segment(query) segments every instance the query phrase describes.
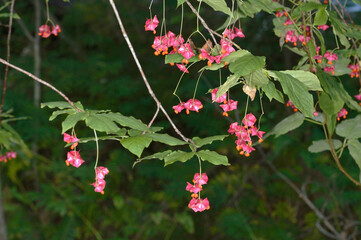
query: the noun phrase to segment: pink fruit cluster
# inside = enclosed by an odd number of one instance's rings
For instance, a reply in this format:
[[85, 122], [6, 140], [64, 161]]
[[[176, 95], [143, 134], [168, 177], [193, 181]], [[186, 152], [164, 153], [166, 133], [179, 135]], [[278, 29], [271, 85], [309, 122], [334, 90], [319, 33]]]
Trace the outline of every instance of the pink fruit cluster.
[[233, 101], [235, 100], [229, 99], [227, 102], [227, 94], [225, 93], [222, 95], [218, 97], [217, 96], [218, 88], [211, 90], [212, 97], [212, 101], [219, 103], [224, 103], [219, 106], [224, 110], [223, 115], [228, 117], [228, 112], [237, 109], [237, 107], [238, 101]]
[[95, 182], [90, 185], [94, 186], [94, 191], [97, 192], [101, 192], [99, 193], [104, 194], [104, 190], [106, 183], [105, 179], [104, 181], [105, 175], [106, 175], [110, 172], [109, 171], [107, 168], [100, 166], [98, 167], [97, 167], [95, 172], [96, 172]]
[[194, 176], [193, 180], [193, 184], [187, 182], [186, 190], [192, 193], [191, 196], [192, 198], [188, 205], [188, 207], [192, 209], [195, 212], [201, 212], [205, 210], [209, 210], [210, 208], [209, 202], [207, 198], [202, 199], [200, 196], [200, 193], [203, 189], [203, 185], [207, 184], [208, 180], [208, 177], [206, 173], [201, 174], [197, 172]]
[[238, 122], [235, 122], [230, 125], [228, 132], [231, 134], [235, 134], [237, 138], [236, 142], [235, 140], [236, 145], [236, 149], [241, 152], [240, 153], [241, 155], [245, 155], [246, 157], [250, 156], [250, 153], [255, 150], [252, 146], [253, 143], [251, 138], [252, 136], [256, 136], [260, 139], [258, 140], [260, 143], [263, 141], [262, 138], [265, 132], [261, 131], [259, 131], [255, 125], [255, 123], [257, 120], [255, 116], [251, 113], [248, 113], [243, 120], [241, 125], [238, 124]]
[[17, 157], [17, 153], [13, 151], [9, 151], [11, 152], [6, 152], [5, 154], [0, 156], [0, 162], [5, 162], [5, 163], [9, 160], [15, 159]]
[[173, 106], [174, 111], [177, 115], [179, 113], [184, 109], [186, 109], [186, 113], [189, 114], [190, 111], [200, 112], [198, 111], [203, 108], [203, 106], [201, 102], [199, 100], [195, 99], [190, 99], [186, 102], [182, 102], [177, 105]]
[[340, 118], [346, 119], [347, 114], [348, 116], [348, 111], [344, 108], [342, 108], [337, 114], [337, 120], [339, 121], [342, 119]]
[[52, 30], [50, 30], [50, 26], [45, 24], [39, 27], [39, 30], [38, 35], [42, 37], [43, 38], [48, 38], [52, 33], [54, 36], [58, 36], [58, 32], [59, 34], [61, 31], [60, 27], [59, 26], [59, 25], [52, 26]]
[[[332, 74], [332, 76], [335, 72], [335, 67], [333, 61], [334, 61], [338, 60], [338, 56], [336, 53], [332, 53], [328, 51], [326, 51], [326, 52], [323, 56], [319, 54], [320, 46], [316, 47], [316, 54], [314, 57], [314, 59], [318, 62], [316, 63], [322, 64], [324, 65], [323, 70]], [[326, 61], [323, 61], [324, 60]]]
[[67, 154], [67, 160], [64, 162], [68, 165], [67, 166], [71, 165], [77, 168], [81, 166], [84, 162], [84, 161], [81, 157], [79, 151], [74, 150], [78, 144], [79, 139], [74, 136], [64, 133], [64, 142], [69, 143], [67, 144], [72, 143], [71, 148], [72, 151], [69, 151]]
[[[152, 47], [155, 51], [155, 55], [179, 54], [183, 57], [182, 64], [175, 64], [181, 72], [189, 73], [189, 72], [186, 66], [189, 62], [189, 59], [198, 54], [197, 49], [188, 42], [185, 42], [182, 35], [177, 35], [170, 31], [162, 36], [156, 36], [153, 43]], [[199, 50], [200, 52], [198, 56], [200, 60], [208, 60], [207, 65], [211, 66], [213, 62], [220, 64], [223, 58], [229, 55], [230, 53], [235, 51], [235, 50], [231, 41], [236, 37], [244, 38], [245, 37], [241, 29], [235, 28], [233, 29], [226, 29], [223, 33], [223, 37], [220, 41], [221, 49], [217, 49], [219, 53], [215, 54], [212, 54], [212, 44], [207, 42], [206, 47]], [[153, 19], [147, 19], [145, 25], [145, 30], [154, 32], [159, 23], [156, 14]], [[170, 63], [170, 65], [174, 66], [174, 63]], [[228, 63], [223, 63], [226, 65]]]
[[360, 65], [358, 64], [353, 64], [355, 65], [349, 64], [348, 67], [351, 71], [351, 73], [349, 74], [351, 77], [351, 78], [355, 77], [359, 77], [360, 69]]

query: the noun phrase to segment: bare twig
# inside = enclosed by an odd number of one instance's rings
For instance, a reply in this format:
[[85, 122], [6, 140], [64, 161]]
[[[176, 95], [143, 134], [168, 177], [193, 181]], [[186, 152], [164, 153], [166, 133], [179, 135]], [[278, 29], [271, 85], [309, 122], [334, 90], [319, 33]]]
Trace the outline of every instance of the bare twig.
[[194, 148], [195, 152], [196, 151], [196, 147], [193, 141], [190, 139], [184, 136], [181, 132], [176, 126], [171, 118], [155, 95], [147, 79], [140, 63], [134, 49], [132, 44], [127, 34], [116, 7], [113, 0], [109, 0], [109, 2], [113, 9], [114, 13], [116, 17], [124, 38], [125, 39], [129, 49], [135, 61], [139, 71], [151, 97], [152, 97], [166, 117], [171, 125], [175, 131], [184, 141], [192, 144]]
[[158, 103], [157, 105], [157, 109], [151, 121], [149, 122], [148, 127], [149, 129], [151, 127], [156, 118], [158, 114], [160, 109], [160, 105]]
[[325, 132], [326, 136], [325, 137], [329, 144], [331, 149], [331, 154], [333, 157], [340, 171], [350, 180], [357, 186], [361, 186], [361, 183], [356, 180], [352, 177], [350, 175], [343, 167], [340, 162], [340, 160], [333, 145], [331, 136], [332, 137], [329, 132], [327, 121], [327, 119], [325, 113], [324, 114], [325, 122], [325, 126], [327, 134]]
[[82, 112], [82, 110], [76, 107], [72, 101], [63, 93], [59, 90], [49, 83], [41, 79], [26, 71], [8, 62], [1, 58], [0, 59], [0, 63], [1, 63], [14, 69], [28, 76], [34, 80], [50, 88], [57, 93], [67, 101], [76, 111], [81, 112]]
[[[10, 43], [12, 30], [13, 16], [14, 12], [14, 8], [15, 0], [12, 0], [10, 8], [9, 25], [7, 40], [7, 59], [8, 63], [10, 59]], [[3, 89], [1, 103], [0, 110], [0, 114], [3, 113], [3, 107], [6, 93], [7, 87], [7, 82], [9, 66], [6, 66], [5, 68], [5, 72], [3, 85]], [[0, 116], [0, 127], [2, 118]]]

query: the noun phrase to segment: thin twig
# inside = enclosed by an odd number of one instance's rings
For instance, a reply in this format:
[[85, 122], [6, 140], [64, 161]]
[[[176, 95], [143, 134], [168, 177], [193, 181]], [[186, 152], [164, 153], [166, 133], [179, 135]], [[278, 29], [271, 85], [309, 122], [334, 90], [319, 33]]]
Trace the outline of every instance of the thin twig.
[[49, 83], [43, 80], [28, 72], [8, 62], [1, 58], [0, 59], [0, 63], [1, 63], [14, 69], [28, 76], [38, 82], [50, 88], [57, 93], [67, 101], [76, 111], [80, 112], [84, 111], [75, 106], [73, 102], [63, 93], [59, 90]]
[[151, 121], [149, 122], [148, 127], [149, 129], [151, 127], [157, 116], [159, 112], [160, 108], [160, 107], [157, 103], [157, 109]]
[[[15, 0], [12, 0], [10, 8], [9, 25], [7, 40], [7, 62], [11, 61], [10, 60], [10, 44], [12, 29], [13, 17]], [[5, 98], [7, 87], [7, 82], [9, 66], [6, 66], [5, 68], [5, 72], [4, 79], [2, 96], [0, 110], [0, 114], [3, 113], [3, 109]], [[2, 118], [0, 116], [0, 127]]]
[[115, 5], [113, 0], [109, 0], [109, 2], [113, 9], [114, 13], [116, 17], [124, 38], [127, 43], [129, 50], [130, 50], [134, 60], [135, 61], [139, 71], [151, 97], [152, 97], [164, 114], [175, 131], [184, 141], [192, 144], [194, 148], [194, 152], [197, 149], [193, 141], [190, 139], [184, 136], [181, 132], [176, 126], [171, 118], [155, 95], [147, 79], [140, 63], [134, 49], [132, 44], [127, 34], [123, 24], [120, 17], [119, 13]]
[[[157, 108], [155, 113], [153, 117], [149, 123], [148, 126], [148, 130], [150, 128], [155, 120], [159, 113], [160, 108], [159, 104], [157, 104]], [[145, 130], [142, 134], [144, 135], [146, 132]]]
[[357, 186], [361, 186], [361, 183], [356, 180], [352, 177], [350, 175], [343, 167], [340, 162], [340, 160], [337, 155], [336, 151], [332, 142], [332, 139], [328, 128], [327, 119], [325, 113], [324, 113], [326, 132], [326, 136], [325, 136], [330, 146], [331, 150], [331, 154], [333, 157], [340, 171], [350, 180]]

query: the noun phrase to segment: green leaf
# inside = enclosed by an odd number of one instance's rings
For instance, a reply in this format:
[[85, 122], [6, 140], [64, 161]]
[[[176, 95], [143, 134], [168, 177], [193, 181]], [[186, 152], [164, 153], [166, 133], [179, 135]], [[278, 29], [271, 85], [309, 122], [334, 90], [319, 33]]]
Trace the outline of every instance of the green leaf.
[[68, 130], [72, 128], [80, 121], [84, 120], [86, 117], [86, 113], [84, 112], [77, 112], [74, 114], [68, 115], [64, 121], [62, 123], [62, 133], [64, 133]]
[[176, 151], [177, 152], [173, 152], [164, 158], [165, 164], [165, 166], [167, 166], [174, 163], [175, 162], [179, 161], [181, 162], [185, 162], [192, 158], [193, 157], [195, 153], [194, 152], [190, 152]]
[[268, 97], [271, 102], [273, 98], [274, 99], [275, 99], [281, 103], [284, 103], [283, 93], [276, 89], [275, 84], [271, 81], [269, 81], [268, 84], [263, 86], [262, 89], [265, 93], [267, 97]]
[[237, 50], [239, 51], [232, 52], [227, 56], [222, 59], [223, 62], [227, 62], [229, 64], [234, 62], [240, 58], [248, 54], [252, 54], [249, 51], [245, 50]]
[[[324, 140], [316, 140], [318, 141], [313, 141], [311, 146], [309, 146], [308, 151], [313, 153], [317, 153], [329, 150], [330, 151], [331, 149], [329, 144], [328, 141]], [[338, 140], [334, 139], [333, 138], [332, 142], [335, 149], [339, 149], [342, 145], [342, 142]]]
[[263, 69], [259, 69], [251, 73], [251, 74], [244, 77], [247, 85], [254, 87], [259, 89], [259, 88], [264, 86], [268, 84], [269, 80], [264, 70]]
[[287, 94], [289, 98], [295, 106], [297, 108], [307, 117], [308, 117], [312, 118], [314, 109], [313, 104], [313, 97], [308, 91], [307, 87], [301, 82], [297, 79], [288, 74], [276, 71], [268, 71], [269, 75], [273, 77], [279, 81], [285, 94]]
[[344, 105], [344, 103], [341, 99], [336, 96], [332, 96], [332, 97], [328, 94], [324, 92], [324, 93], [321, 94], [319, 98], [319, 104], [321, 109], [327, 114], [332, 115], [336, 114], [341, 110]]
[[361, 138], [361, 114], [359, 115], [358, 115], [354, 118], [345, 120], [338, 124], [336, 128], [336, 134], [342, 137], [344, 137], [350, 139], [354, 139]]
[[177, 0], [177, 8], [185, 2], [185, 0]]
[[[180, 54], [176, 53], [174, 54], [167, 54], [165, 57], [165, 64], [174, 63], [182, 63], [182, 60], [185, 58]], [[191, 63], [192, 62], [197, 62], [201, 60], [199, 59], [197, 53], [196, 55], [189, 59], [187, 60]]]
[[[54, 102], [51, 102], [41, 103], [41, 108], [47, 107], [53, 109], [51, 108], [68, 109], [73, 109], [73, 108], [68, 102], [62, 101], [58, 101]], [[84, 110], [84, 109], [81, 103], [79, 102], [74, 103], [74, 105], [79, 109]]]
[[298, 112], [297, 112], [293, 114], [284, 119], [280, 122], [270, 131], [265, 135], [263, 139], [265, 139], [270, 136], [273, 135], [275, 135], [275, 137], [278, 137], [291, 131], [301, 126], [304, 121], [305, 118], [304, 115]]
[[157, 159], [162, 160], [172, 152], [171, 150], [166, 150], [168, 151], [160, 152], [156, 153], [145, 157], [141, 158], [134, 162], [133, 167], [137, 164], [143, 161], [144, 160]]
[[334, 115], [328, 114], [326, 114], [326, 116], [327, 124], [330, 135], [331, 136], [332, 136], [335, 130], [337, 122], [337, 114], [332, 114]]
[[353, 2], [361, 6], [361, 0], [352, 0]]
[[0, 7], [0, 11], [1, 11], [11, 4], [11, 1], [9, 1], [4, 4], [4, 5]]
[[318, 67], [317, 70], [317, 75], [321, 83], [321, 85], [325, 92], [334, 98], [337, 99], [344, 101], [351, 109], [361, 112], [361, 106], [354, 100], [353, 99], [344, 88], [341, 82], [335, 78], [324, 72], [323, 71], [322, 69]]
[[4, 146], [5, 148], [6, 149], [10, 149], [10, 144], [11, 134], [7, 131], [0, 129], [0, 144]]
[[311, 2], [304, 2], [301, 4], [296, 8], [294, 10], [292, 13], [292, 17], [293, 19], [301, 17], [301, 16], [303, 12], [312, 11], [312, 10], [324, 8], [324, 5], [320, 4], [321, 3]]
[[348, 67], [349, 62], [350, 64], [350, 59], [348, 58], [343, 57], [339, 57], [339, 59], [334, 63], [335, 69], [333, 76], [340, 76], [345, 75], [351, 73], [351, 71]]
[[288, 70], [284, 71], [280, 71], [280, 72], [291, 75], [291, 76], [295, 78], [301, 82], [306, 86], [308, 90], [317, 91], [323, 91], [323, 89], [321, 87], [320, 82], [316, 75], [312, 73], [307, 71], [297, 70]]
[[227, 135], [218, 135], [214, 136], [208, 137], [202, 139], [198, 137], [195, 137], [192, 139], [195, 144], [197, 148], [199, 148], [205, 145], [213, 143], [213, 141], [221, 141], [225, 138], [229, 136]]
[[239, 58], [235, 61], [234, 62], [229, 64], [229, 69], [231, 72], [236, 74], [240, 76], [244, 76], [249, 74], [256, 70], [264, 68], [265, 64], [265, 57], [261, 57], [255, 56], [250, 53], [248, 53], [243, 56]]
[[220, 86], [217, 92], [216, 97], [217, 98], [221, 96], [225, 93], [231, 88], [235, 86], [240, 83], [238, 81], [240, 76], [237, 74], [233, 74], [235, 75], [230, 75], [227, 79], [225, 83]]
[[140, 136], [136, 136], [127, 138], [120, 140], [121, 145], [139, 158], [141, 155], [144, 149], [145, 148], [149, 146], [152, 141], [152, 139], [151, 138], [144, 135], [138, 135]]
[[210, 66], [206, 66], [200, 69], [199, 72], [202, 72], [204, 70], [209, 70], [213, 71], [223, 68], [225, 66], [224, 63], [221, 62], [220, 64], [214, 63], [209, 67]]
[[348, 148], [350, 152], [350, 154], [353, 158], [360, 169], [361, 171], [361, 143], [357, 140], [353, 139], [348, 141]]
[[211, 163], [211, 164], [218, 165], [223, 165], [227, 166], [231, 164], [228, 163], [228, 158], [225, 156], [221, 155], [216, 152], [207, 150], [204, 150], [197, 152], [196, 155], [201, 158], [202, 161], [207, 161]]
[[85, 121], [87, 126], [92, 129], [100, 132], [113, 133], [114, 133], [120, 130], [120, 129], [113, 121], [113, 119], [108, 117], [108, 114], [91, 114], [91, 115], [87, 117]]
[[109, 113], [107, 116], [120, 125], [124, 127], [128, 127], [134, 129], [142, 131], [150, 131], [150, 128], [149, 130], [146, 124], [145, 124], [141, 121], [132, 117], [125, 116], [119, 113]]
[[[0, 13], [0, 18], [9, 18], [10, 17], [10, 13]], [[13, 14], [13, 19], [21, 19], [19, 15], [16, 13]]]
[[323, 25], [327, 23], [328, 18], [328, 14], [326, 10], [326, 7], [322, 8], [320, 8], [317, 12], [314, 19], [314, 24], [317, 25]]
[[64, 114], [72, 114], [76, 113], [76, 110], [74, 109], [65, 109], [63, 110], [58, 110], [53, 112], [49, 119], [49, 121], [55, 120], [54, 119], [58, 116]]
[[171, 136], [167, 134], [149, 133], [148, 133], [144, 135], [150, 137], [154, 141], [160, 142], [171, 146], [174, 146], [187, 144], [187, 143], [181, 140]]
[[[205, 3], [211, 7], [216, 11], [220, 11], [228, 15], [232, 15], [232, 13], [228, 7], [225, 1], [223, 0], [202, 0], [202, 2], [204, 2]], [[197, 1], [201, 1], [201, 0], [199, 0]]]

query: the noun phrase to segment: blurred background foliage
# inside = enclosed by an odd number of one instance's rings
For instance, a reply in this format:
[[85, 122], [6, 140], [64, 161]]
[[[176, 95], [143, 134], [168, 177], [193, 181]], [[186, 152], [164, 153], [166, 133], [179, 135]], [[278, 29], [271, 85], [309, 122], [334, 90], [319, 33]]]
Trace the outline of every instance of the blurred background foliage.
[[[19, 153], [18, 159], [0, 165], [4, 206], [10, 240], [57, 239], [101, 239], [114, 240], [137, 239], [302, 239], [315, 240], [328, 239], [315, 228], [317, 216], [281, 178], [263, 162], [272, 161], [276, 167], [299, 187], [306, 183], [306, 189], [309, 197], [319, 209], [323, 211], [338, 228], [346, 231], [347, 220], [359, 220], [361, 213], [361, 194], [337, 168], [328, 153], [318, 154], [308, 153], [307, 148], [313, 140], [324, 138], [321, 127], [307, 123], [293, 132], [278, 138], [268, 138], [259, 149], [248, 158], [238, 155], [234, 143], [235, 139], [231, 136], [220, 142], [213, 143], [210, 148], [228, 156], [231, 167], [218, 167], [205, 163], [203, 167], [210, 180], [203, 193], [210, 200], [211, 210], [201, 213], [194, 213], [186, 207], [190, 199], [189, 193], [185, 191], [186, 181], [191, 181], [194, 173], [198, 171], [198, 162], [194, 159], [185, 164], [177, 163], [165, 168], [160, 160], [145, 161], [132, 168], [135, 157], [116, 142], [101, 142], [100, 164], [110, 169], [104, 195], [96, 194], [90, 184], [94, 181], [95, 142], [80, 145], [81, 153], [86, 163], [79, 170], [65, 165], [66, 154], [60, 128], [61, 118], [49, 123], [50, 111], [37, 108], [33, 103], [33, 80], [11, 69], [4, 110], [13, 109], [16, 116], [26, 116], [30, 118], [12, 124], [29, 146], [36, 145], [39, 150], [31, 156]], [[41, 78], [55, 85], [74, 101], [81, 101], [85, 107], [92, 109], [108, 109], [149, 122], [157, 108], [145, 87], [119, 29], [109, 4], [106, 0], [73, 0], [68, 3], [58, 0], [50, 0], [50, 9], [53, 20], [61, 26], [62, 31], [59, 36], [41, 40]], [[171, 107], [179, 102], [172, 94], [181, 74], [177, 68], [164, 64], [164, 58], [152, 54], [153, 33], [144, 31], [144, 22], [149, 16], [148, 8], [150, 1], [138, 0], [134, 1], [116, 1], [126, 28], [147, 76], [156, 94], [173, 118], [177, 125], [187, 137], [203, 137], [219, 134], [226, 134], [229, 125], [236, 117], [225, 118], [211, 102], [208, 90], [217, 86], [219, 79], [218, 73], [206, 72], [202, 78], [197, 93], [197, 98], [203, 100], [205, 107], [199, 113], [174, 115]], [[286, 49], [280, 49], [278, 39], [273, 33], [272, 16], [262, 12], [252, 19], [245, 19], [241, 22], [246, 38], [239, 41], [239, 45], [257, 55], [267, 57], [267, 68], [278, 70], [289, 69], [299, 61], [298, 57]], [[15, 21], [11, 44], [11, 62], [31, 72], [34, 67], [33, 43], [26, 38], [19, 24]], [[293, 112], [287, 106], [263, 98], [265, 114], [262, 119], [261, 130], [268, 131], [278, 122]], [[16, 1], [15, 10], [30, 33], [34, 35], [37, 31], [34, 24], [34, 1]], [[177, 94], [184, 100], [192, 98], [197, 76], [197, 65], [182, 81]], [[182, 13], [175, 1], [167, 1], [167, 29], [178, 32]], [[223, 14], [214, 12], [204, 5], [200, 13], [215, 30], [226, 20]], [[196, 18], [185, 5], [183, 34], [187, 36], [195, 30]], [[232, 89], [231, 96], [239, 101], [239, 116], [243, 116], [246, 103], [246, 98], [240, 87]], [[357, 166], [346, 151], [342, 161], [343, 166], [354, 176], [359, 175]], [[352, 95], [357, 94], [359, 86], [356, 80], [345, 77], [342, 82]], [[54, 92], [42, 86], [42, 102], [61, 100]], [[165, 128], [167, 133], [176, 136], [161, 113], [154, 124]], [[143, 156], [166, 150], [164, 144], [152, 143]], [[5, 57], [7, 27], [1, 26], [1, 56]], [[76, 129], [78, 137], [90, 137], [93, 133], [79, 124]], [[162, 1], [154, 0], [152, 11], [161, 19]], [[248, 108], [258, 117], [261, 112], [258, 98]], [[204, 44], [198, 35], [191, 39], [198, 45]], [[42, 5], [42, 23], [46, 21], [44, 1]], [[360, 13], [352, 13], [356, 21], [360, 22]], [[333, 36], [329, 36], [330, 48], [332, 44]], [[2, 25], [8, 21], [3, 17]], [[5, 66], [0, 66], [2, 74]]]

